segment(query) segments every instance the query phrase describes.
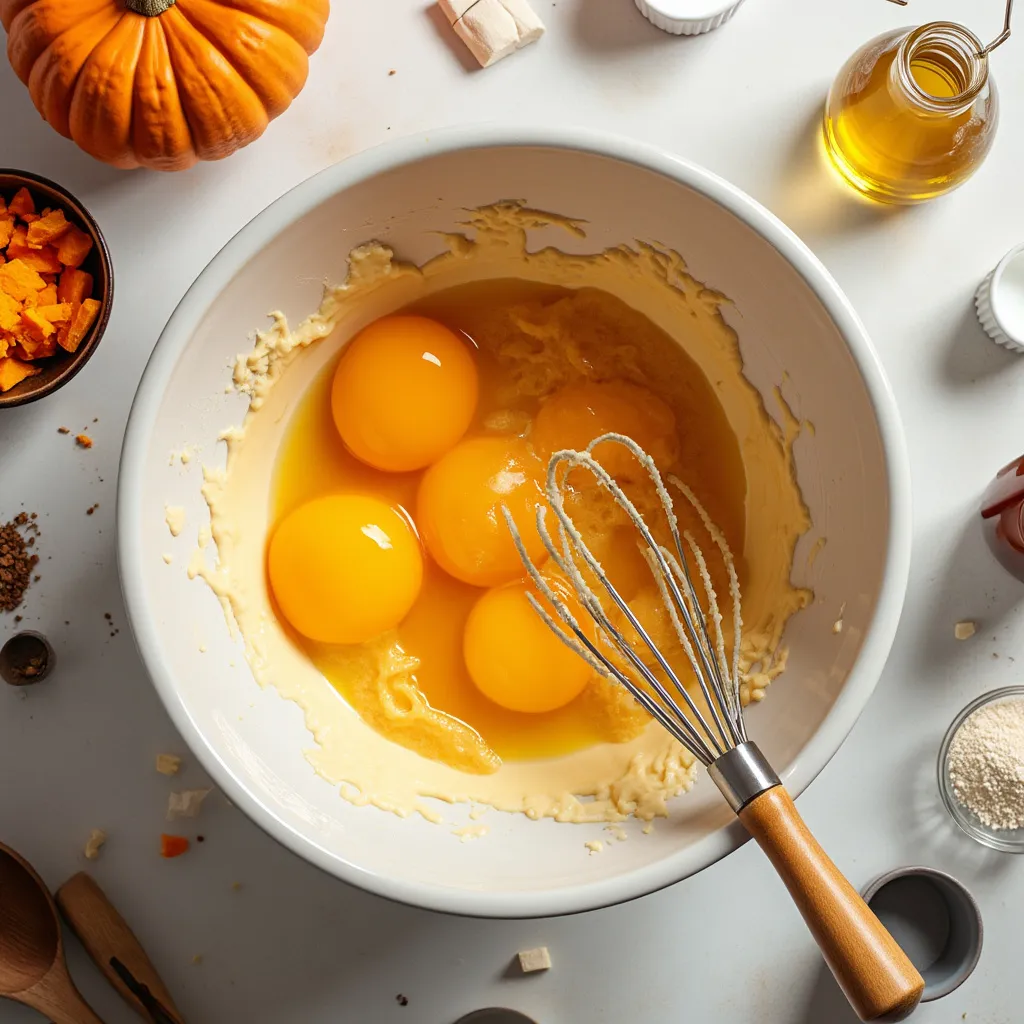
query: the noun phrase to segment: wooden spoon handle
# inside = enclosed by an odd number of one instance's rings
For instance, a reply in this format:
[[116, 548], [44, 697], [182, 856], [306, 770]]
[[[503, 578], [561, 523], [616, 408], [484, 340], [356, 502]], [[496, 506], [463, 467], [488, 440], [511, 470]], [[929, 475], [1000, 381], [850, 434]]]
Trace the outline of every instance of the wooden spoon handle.
[[93, 960], [125, 1001], [147, 1022], [152, 1022], [153, 1017], [110, 965], [112, 958], [117, 958], [138, 982], [145, 985], [170, 1016], [180, 1024], [181, 1018], [164, 983], [139, 942], [127, 924], [92, 877], [84, 873], [77, 873], [56, 892], [56, 901], [64, 917]]
[[862, 1021], [902, 1021], [918, 1006], [925, 985], [922, 977], [886, 929], [814, 839], [784, 787], [777, 786], [762, 793], [740, 811], [739, 818], [770, 859], [798, 907], [839, 985]]
[[62, 954], [48, 974], [32, 988], [10, 997], [38, 1011], [54, 1024], [104, 1024], [79, 993], [70, 977]]

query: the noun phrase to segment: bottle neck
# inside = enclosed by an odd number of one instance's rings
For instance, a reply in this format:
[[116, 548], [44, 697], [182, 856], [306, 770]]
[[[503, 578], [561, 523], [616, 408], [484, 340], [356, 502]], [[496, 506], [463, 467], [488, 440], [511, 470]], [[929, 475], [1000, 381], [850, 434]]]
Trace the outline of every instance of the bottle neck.
[[923, 112], [947, 116], [958, 113], [970, 107], [986, 87], [989, 75], [988, 57], [982, 53], [983, 45], [976, 35], [963, 26], [948, 22], [933, 22], [910, 31], [899, 44], [892, 68], [893, 86], [904, 100]]

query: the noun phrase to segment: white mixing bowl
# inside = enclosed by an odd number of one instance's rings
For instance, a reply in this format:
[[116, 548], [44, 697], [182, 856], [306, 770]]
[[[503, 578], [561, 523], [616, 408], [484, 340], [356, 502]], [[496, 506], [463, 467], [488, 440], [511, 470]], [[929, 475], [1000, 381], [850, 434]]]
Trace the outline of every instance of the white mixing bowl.
[[[543, 234], [531, 242], [588, 252], [640, 238], [680, 250], [696, 278], [732, 297], [725, 315], [739, 333], [748, 376], [776, 410], [771, 390], [789, 373], [783, 389], [799, 416], [815, 425], [795, 446], [798, 478], [816, 527], [798, 549], [793, 578], [814, 588], [816, 602], [793, 619], [785, 637], [792, 652], [788, 670], [748, 717], [750, 729], [795, 796], [805, 788], [838, 749], [873, 690], [890, 648], [904, 597], [910, 553], [909, 470], [896, 406], [871, 345], [848, 301], [816, 258], [788, 229], [742, 192], [696, 166], [644, 145], [600, 134], [488, 128], [449, 131], [391, 143], [327, 169], [279, 199], [233, 238], [202, 273], [170, 319], [147, 368], [132, 411], [122, 457], [118, 508], [120, 570], [131, 624], [141, 653], [163, 701], [188, 744], [229, 798], [279, 841], [339, 878], [389, 898], [444, 911], [483, 916], [553, 915], [592, 909], [646, 894], [701, 870], [738, 847], [746, 836], [708, 780], [673, 803], [671, 818], [646, 835], [588, 857], [583, 843], [608, 836], [599, 828], [490, 812], [486, 839], [460, 844], [447, 828], [347, 803], [307, 763], [302, 751], [312, 743], [298, 707], [257, 686], [228, 635], [220, 607], [209, 589], [161, 561], [169, 543], [164, 504], [184, 504], [191, 527], [207, 518], [196, 478], [168, 464], [168, 453], [189, 442], [200, 445], [204, 462], [223, 462], [216, 436], [245, 413], [243, 398], [224, 394], [226, 366], [275, 307], [296, 323], [318, 306], [322, 281], [343, 281], [349, 249], [374, 238], [418, 263], [442, 250], [439, 232], [456, 230], [467, 209], [510, 198], [588, 222], [585, 241]], [[815, 537], [829, 538], [816, 560], [808, 557]], [[832, 631], [843, 607], [844, 629]]]

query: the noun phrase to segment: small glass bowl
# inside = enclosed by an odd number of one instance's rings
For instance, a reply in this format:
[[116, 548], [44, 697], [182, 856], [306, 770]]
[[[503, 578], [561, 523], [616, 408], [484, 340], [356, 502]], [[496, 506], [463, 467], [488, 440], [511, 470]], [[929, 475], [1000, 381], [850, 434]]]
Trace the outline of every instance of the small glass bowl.
[[941, 745], [938, 761], [938, 784], [943, 803], [954, 821], [964, 833], [981, 844], [993, 849], [1010, 853], [1024, 853], [1024, 828], [1012, 830], [996, 830], [986, 825], [971, 811], [957, 800], [949, 774], [948, 765], [948, 754], [952, 740], [961, 727], [972, 714], [986, 705], [1012, 699], [1024, 699], [1024, 686], [1010, 686], [984, 694], [966, 706], [955, 719], [946, 734]]

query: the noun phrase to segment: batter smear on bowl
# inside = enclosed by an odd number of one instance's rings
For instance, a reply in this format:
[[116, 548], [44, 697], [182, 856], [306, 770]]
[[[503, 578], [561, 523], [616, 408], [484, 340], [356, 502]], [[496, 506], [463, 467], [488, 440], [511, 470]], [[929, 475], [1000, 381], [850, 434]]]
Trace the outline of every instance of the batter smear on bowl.
[[[737, 338], [721, 314], [729, 300], [690, 277], [680, 255], [637, 242], [586, 256], [526, 247], [527, 229], [557, 225], [582, 239], [581, 225], [509, 202], [471, 212], [467, 234], [447, 237], [448, 251], [418, 268], [399, 262], [385, 246], [370, 244], [352, 252], [347, 283], [327, 290], [320, 310], [292, 331], [280, 314], [236, 365], [233, 383], [251, 398], [244, 424], [227, 432], [227, 468], [204, 473], [217, 563], [193, 558], [189, 572], [208, 580], [240, 633], [255, 677], [301, 705], [317, 745], [306, 756], [351, 801], [439, 820], [436, 800], [473, 802], [560, 821], [611, 821], [667, 815], [669, 800], [693, 785], [694, 761], [619, 688], [595, 674], [557, 643], [528, 607], [523, 573], [499, 512], [507, 505], [527, 539], [548, 457], [610, 431], [629, 434], [654, 456], [660, 468], [688, 480], [734, 550], [743, 596], [743, 700], [759, 700], [786, 665], [785, 624], [812, 596], [790, 582], [794, 548], [811, 524], [793, 473], [792, 446], [800, 427], [780, 400], [780, 427], [744, 375]], [[629, 603], [669, 648], [670, 624], [659, 620], [660, 595], [612, 501], [582, 476], [573, 485], [574, 517]], [[606, 464], [643, 510], [647, 477], [617, 452]], [[373, 397], [385, 394], [402, 399], [388, 417]], [[431, 353], [432, 366], [404, 360], [404, 352]], [[423, 372], [443, 390], [432, 396], [418, 381]], [[697, 515], [684, 525], [703, 537]], [[324, 605], [340, 611], [325, 623]]]

